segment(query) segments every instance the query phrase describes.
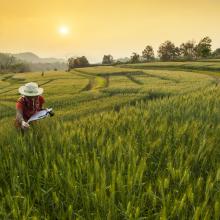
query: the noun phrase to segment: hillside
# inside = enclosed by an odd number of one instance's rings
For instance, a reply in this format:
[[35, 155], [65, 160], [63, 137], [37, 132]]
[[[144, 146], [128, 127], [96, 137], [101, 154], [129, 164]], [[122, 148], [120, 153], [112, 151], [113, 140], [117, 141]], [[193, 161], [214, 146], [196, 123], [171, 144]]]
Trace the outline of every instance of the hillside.
[[41, 58], [35, 54], [30, 52], [24, 52], [26, 53], [11, 54], [15, 57], [20, 60], [30, 63], [57, 63], [61, 62], [59, 63], [64, 63], [65, 61], [64, 59], [48, 58]]

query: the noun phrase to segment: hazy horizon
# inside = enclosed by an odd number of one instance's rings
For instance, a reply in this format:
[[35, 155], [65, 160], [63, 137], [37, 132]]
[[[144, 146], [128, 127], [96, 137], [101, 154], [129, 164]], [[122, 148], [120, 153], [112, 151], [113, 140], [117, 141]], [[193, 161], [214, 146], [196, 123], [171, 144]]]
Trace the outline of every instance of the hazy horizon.
[[1, 6], [0, 23], [1, 27], [0, 32], [0, 52], [15, 53], [32, 52], [41, 57], [67, 58], [71, 56], [80, 56], [85, 55], [91, 63], [100, 62], [104, 54], [112, 54], [114, 58], [129, 57], [132, 52], [140, 53], [146, 45], [152, 45], [156, 54], [160, 44], [169, 39], [178, 46], [183, 42], [194, 39], [197, 43], [202, 37], [209, 36], [213, 41], [213, 50], [220, 47], [220, 30], [217, 29], [220, 18], [220, 1], [214, 0], [185, 0], [184, 3], [179, 0], [170, 0], [166, 1], [158, 0], [138, 0], [134, 1], [128, 0], [123, 0], [119, 2], [115, 0], [106, 2], [99, 0], [94, 0], [93, 2], [64, 0], [33, 1], [21, 0], [12, 4], [4, 0], [0, 0]]

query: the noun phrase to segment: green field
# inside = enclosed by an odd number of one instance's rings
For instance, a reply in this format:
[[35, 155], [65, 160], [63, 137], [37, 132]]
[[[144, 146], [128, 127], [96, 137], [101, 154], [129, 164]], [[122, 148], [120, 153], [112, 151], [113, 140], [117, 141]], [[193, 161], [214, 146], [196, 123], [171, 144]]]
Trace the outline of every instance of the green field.
[[[44, 77], [39, 73], [0, 74], [0, 81], [0, 219], [110, 219], [196, 219], [220, 219], [220, 89], [219, 85], [220, 73], [220, 62], [156, 63], [151, 63], [115, 66], [80, 68], [67, 72], [46, 72]], [[44, 88], [44, 95], [47, 107], [52, 107], [56, 113], [54, 117], [45, 119], [34, 124], [26, 135], [22, 136], [13, 126], [13, 122], [15, 114], [15, 103], [19, 96], [18, 87], [30, 81], [36, 82]]]
[[120, 65], [123, 66], [134, 68], [137, 68], [142, 69], [140, 68], [157, 69], [163, 69], [178, 70], [193, 71], [197, 70], [196, 71], [200, 70], [201, 71], [205, 71], [220, 72], [220, 60], [205, 60], [207, 61], [181, 62], [153, 62], [136, 64], [132, 64]]

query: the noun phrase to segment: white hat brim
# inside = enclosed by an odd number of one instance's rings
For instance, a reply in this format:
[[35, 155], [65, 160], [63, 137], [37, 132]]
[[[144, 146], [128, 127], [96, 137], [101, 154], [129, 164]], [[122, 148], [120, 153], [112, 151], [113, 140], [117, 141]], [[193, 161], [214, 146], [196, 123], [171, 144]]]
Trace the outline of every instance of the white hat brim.
[[44, 88], [38, 88], [38, 92], [36, 93], [28, 93], [24, 91], [25, 86], [21, 86], [18, 90], [20, 94], [26, 96], [31, 96], [29, 97], [34, 96], [38, 96], [42, 94], [44, 90], [42, 89]]

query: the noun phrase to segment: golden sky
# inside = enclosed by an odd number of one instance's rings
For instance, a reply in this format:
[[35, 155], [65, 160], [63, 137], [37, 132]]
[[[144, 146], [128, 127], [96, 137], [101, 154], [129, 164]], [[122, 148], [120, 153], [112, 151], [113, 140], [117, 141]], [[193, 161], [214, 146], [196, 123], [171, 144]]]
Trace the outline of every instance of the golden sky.
[[[23, 52], [30, 51], [35, 53], [42, 57], [68, 57], [72, 55], [86, 55], [91, 62], [101, 61], [103, 54], [112, 54], [114, 58], [130, 56], [133, 51], [140, 53], [147, 44], [152, 45], [156, 52], [159, 45], [166, 40], [171, 40], [177, 45], [188, 40], [194, 40], [198, 42], [203, 36], [210, 36], [213, 41], [213, 49], [220, 47], [220, 0], [0, 0], [0, 52]], [[69, 27], [69, 34], [63, 36], [58, 31], [61, 26]]]

